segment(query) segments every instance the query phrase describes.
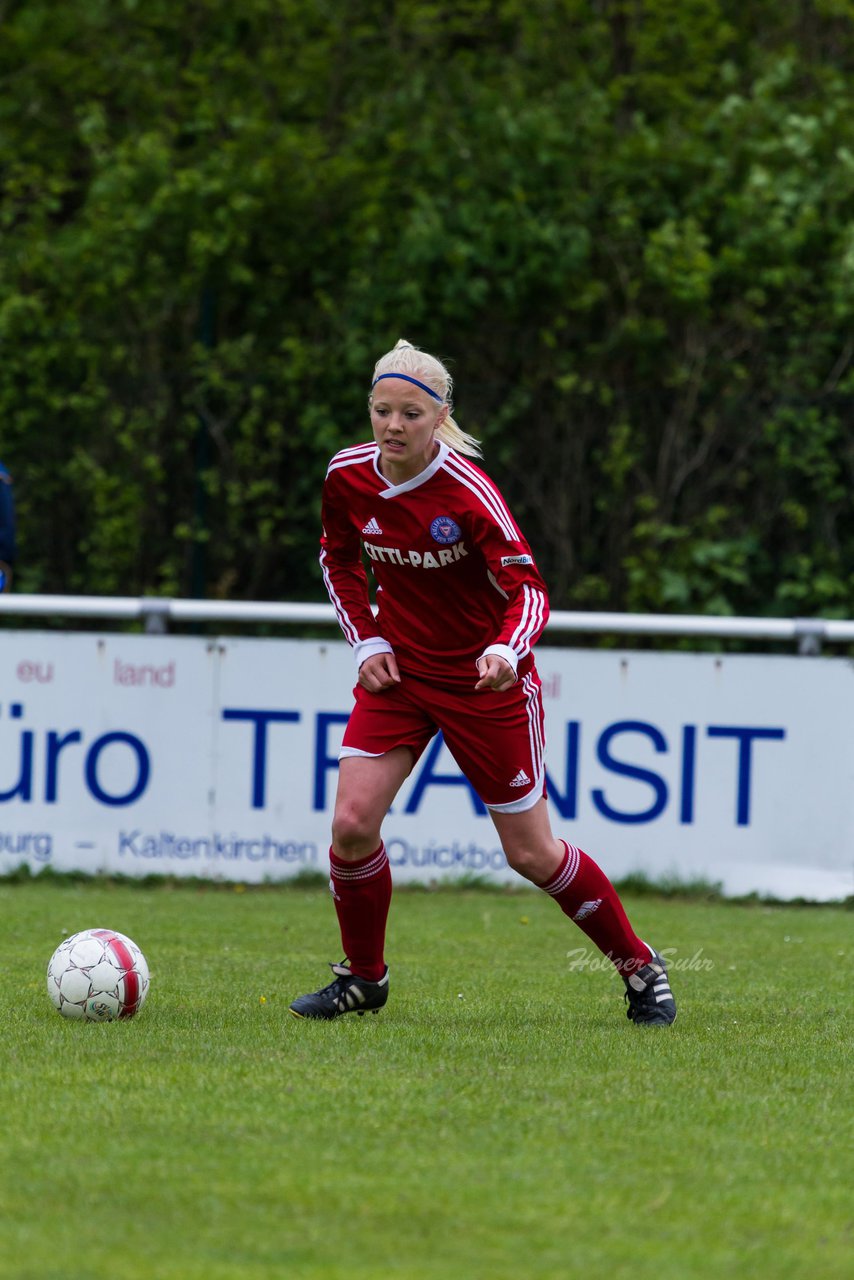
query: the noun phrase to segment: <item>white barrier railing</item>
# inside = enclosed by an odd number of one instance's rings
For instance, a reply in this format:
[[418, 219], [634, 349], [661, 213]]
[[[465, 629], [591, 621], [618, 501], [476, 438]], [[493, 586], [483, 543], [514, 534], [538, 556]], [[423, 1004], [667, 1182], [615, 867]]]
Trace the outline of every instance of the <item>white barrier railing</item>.
[[[169, 624], [209, 622], [295, 625], [338, 624], [331, 604], [257, 601], [228, 601], [179, 598], [6, 594], [0, 596], [0, 618], [7, 615], [76, 619], [98, 619], [143, 622], [147, 633], [167, 632]], [[762, 640], [795, 644], [799, 653], [809, 655], [820, 653], [822, 645], [854, 643], [854, 620], [638, 614], [610, 612], [553, 611], [547, 625], [548, 631], [626, 635], [645, 635]]]

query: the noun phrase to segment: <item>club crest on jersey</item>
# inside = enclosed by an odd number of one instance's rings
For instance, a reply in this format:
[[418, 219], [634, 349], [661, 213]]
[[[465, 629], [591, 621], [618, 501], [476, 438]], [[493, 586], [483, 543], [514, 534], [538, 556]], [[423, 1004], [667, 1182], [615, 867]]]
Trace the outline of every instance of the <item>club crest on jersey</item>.
[[447, 545], [455, 542], [460, 539], [462, 531], [459, 526], [452, 518], [445, 516], [440, 516], [433, 520], [430, 526], [430, 534], [436, 542]]

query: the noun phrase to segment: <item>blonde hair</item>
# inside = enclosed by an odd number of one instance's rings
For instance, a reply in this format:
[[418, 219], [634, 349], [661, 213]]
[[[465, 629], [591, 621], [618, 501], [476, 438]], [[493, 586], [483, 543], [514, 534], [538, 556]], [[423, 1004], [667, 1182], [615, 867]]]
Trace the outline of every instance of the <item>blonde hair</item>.
[[417, 348], [407, 341], [400, 339], [394, 348], [379, 359], [375, 365], [372, 382], [382, 375], [398, 372], [415, 378], [429, 388], [437, 397], [440, 404], [448, 407], [448, 414], [436, 431], [438, 438], [459, 453], [477, 457], [482, 456], [480, 442], [474, 437], [461, 429], [452, 416], [453, 380], [447, 368], [435, 357]]

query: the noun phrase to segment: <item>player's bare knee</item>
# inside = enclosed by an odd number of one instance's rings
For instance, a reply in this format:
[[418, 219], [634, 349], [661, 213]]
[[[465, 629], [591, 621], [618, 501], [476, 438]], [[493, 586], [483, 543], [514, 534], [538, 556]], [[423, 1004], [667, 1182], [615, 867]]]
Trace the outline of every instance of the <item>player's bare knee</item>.
[[505, 849], [505, 855], [509, 866], [523, 877], [535, 883], [540, 883], [543, 878], [542, 870], [543, 858], [540, 850], [522, 846], [511, 850]]
[[373, 818], [355, 806], [347, 806], [336, 810], [333, 820], [332, 829], [333, 846], [341, 852], [341, 856], [358, 858], [373, 851], [379, 845], [379, 833]]

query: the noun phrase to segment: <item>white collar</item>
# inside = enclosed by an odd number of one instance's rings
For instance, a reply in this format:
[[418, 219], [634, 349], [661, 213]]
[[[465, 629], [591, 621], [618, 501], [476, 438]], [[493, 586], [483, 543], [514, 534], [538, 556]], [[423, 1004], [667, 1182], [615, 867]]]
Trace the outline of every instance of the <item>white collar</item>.
[[379, 466], [380, 450], [378, 445], [374, 459], [374, 468], [379, 478], [386, 486], [378, 495], [384, 498], [391, 498], [412, 490], [419, 487], [431, 478], [442, 466], [449, 453], [449, 446], [442, 441], [438, 441], [439, 448], [436, 455], [424, 470], [412, 478], [397, 485], [389, 485], [387, 478], [380, 473]]

